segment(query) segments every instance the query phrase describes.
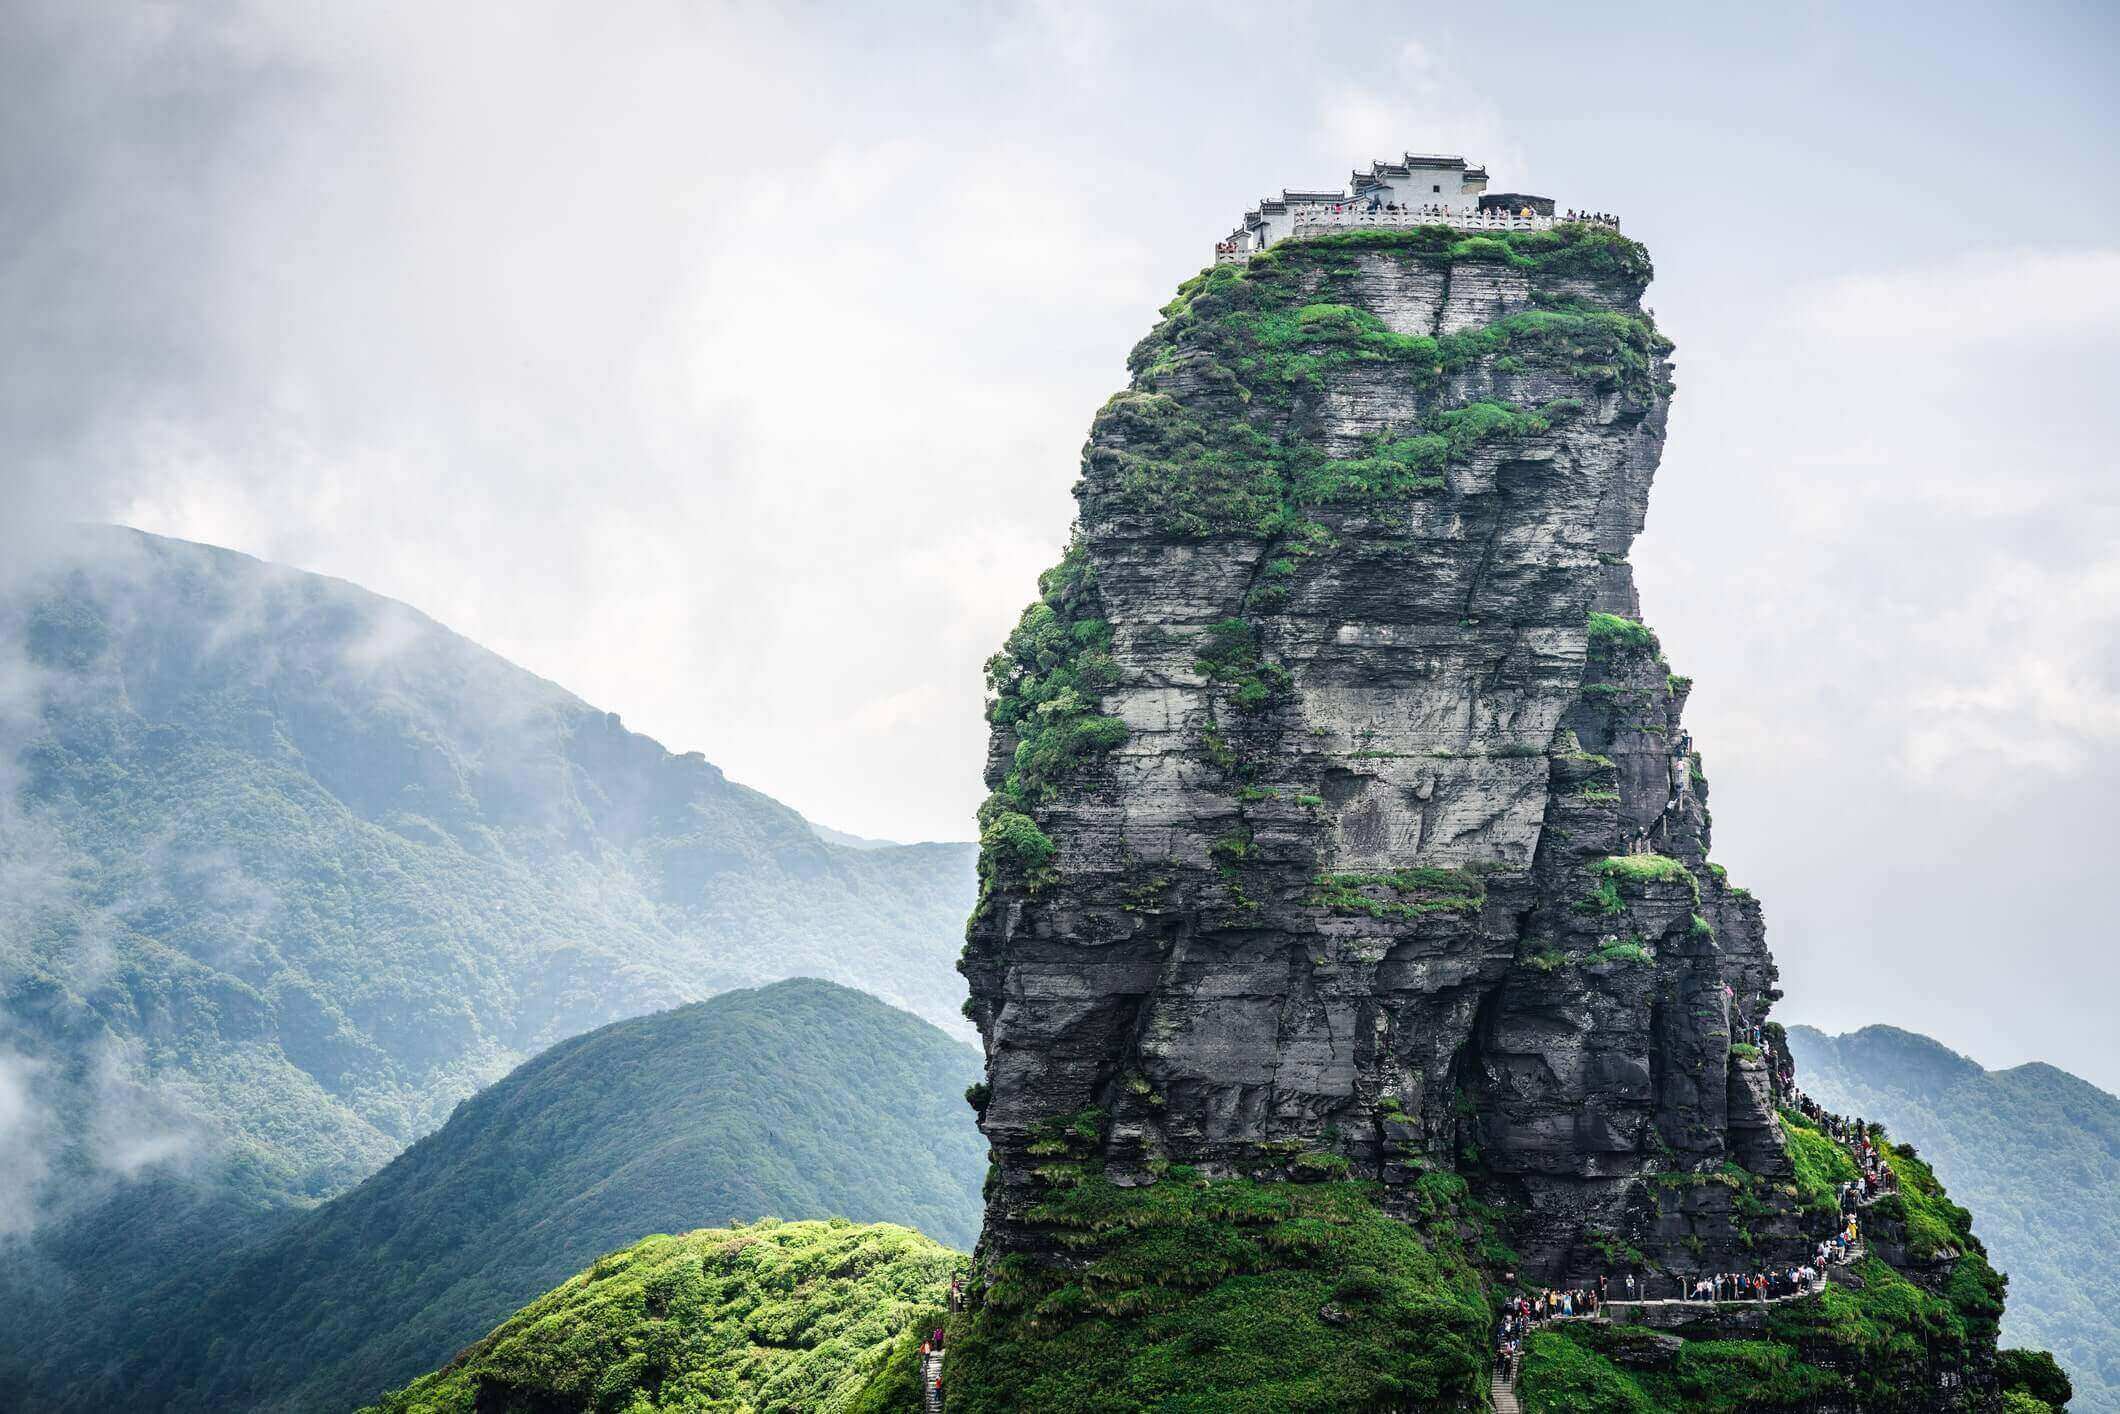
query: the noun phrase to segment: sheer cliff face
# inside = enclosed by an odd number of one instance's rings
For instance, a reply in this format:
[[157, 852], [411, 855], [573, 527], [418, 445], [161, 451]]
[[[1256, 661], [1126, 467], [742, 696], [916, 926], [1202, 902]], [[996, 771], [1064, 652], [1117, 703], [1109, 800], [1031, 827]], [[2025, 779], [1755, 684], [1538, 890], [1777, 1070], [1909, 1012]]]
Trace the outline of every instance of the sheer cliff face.
[[[1557, 1280], [1613, 1269], [1616, 1249], [1691, 1270], [1739, 1258], [1729, 1187], [1654, 1182], [1730, 1160], [1765, 1178], [1789, 1172], [1762, 1067], [1733, 1042], [1776, 995], [1758, 907], [1707, 863], [1706, 785], [1680, 719], [1687, 692], [1641, 624], [1627, 553], [1641, 527], [1666, 425], [1670, 350], [1639, 307], [1649, 269], [1640, 248], [1607, 233], [1558, 233], [1505, 244], [1429, 231], [1296, 243], [1190, 283], [1133, 357], [1133, 383], [1099, 413], [1084, 455], [1078, 540], [990, 671], [995, 690], [983, 901], [963, 961], [989, 1062], [983, 1124], [999, 1164], [988, 1207], [988, 1251], [1039, 1251], [1040, 1125], [1094, 1110], [1103, 1171], [1119, 1183], [1146, 1182], [1170, 1163], [1261, 1179], [1348, 1171], [1384, 1181], [1387, 1202], [1426, 1169], [1459, 1170], [1522, 1215], [1511, 1234], [1527, 1275]], [[1802, 1243], [1792, 1219], [1754, 1214], [1743, 1261]]]

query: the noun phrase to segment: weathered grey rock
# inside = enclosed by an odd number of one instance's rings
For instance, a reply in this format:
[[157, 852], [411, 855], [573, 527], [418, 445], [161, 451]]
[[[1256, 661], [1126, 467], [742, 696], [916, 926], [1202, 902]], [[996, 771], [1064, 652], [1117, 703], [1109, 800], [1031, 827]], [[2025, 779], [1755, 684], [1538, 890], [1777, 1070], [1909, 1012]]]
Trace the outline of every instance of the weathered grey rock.
[[[1529, 409], [1572, 398], [1582, 410], [1536, 435], [1482, 441], [1451, 461], [1441, 487], [1395, 500], [1312, 507], [1332, 548], [1300, 559], [1270, 611], [1246, 608], [1280, 546], [1252, 533], [1178, 535], [1121, 488], [1129, 433], [1102, 419], [1084, 458], [1081, 535], [1119, 672], [1100, 709], [1126, 722], [1125, 743], [1079, 766], [1036, 817], [1057, 848], [1052, 883], [1000, 878], [972, 927], [964, 962], [992, 1088], [982, 1119], [998, 1164], [985, 1239], [988, 1253], [1051, 1250], [1027, 1212], [1036, 1195], [1033, 1126], [1093, 1106], [1106, 1112], [1105, 1171], [1136, 1181], [1167, 1160], [1219, 1175], [1293, 1176], [1292, 1154], [1334, 1153], [1396, 1192], [1430, 1168], [1457, 1169], [1522, 1216], [1511, 1239], [1531, 1280], [1575, 1283], [1612, 1268], [1613, 1243], [1673, 1272], [1800, 1256], [1808, 1239], [1785, 1213], [1742, 1234], [1726, 1188], [1701, 1180], [1728, 1160], [1772, 1181], [1788, 1175], [1766, 1070], [1731, 1053], [1737, 1027], [1763, 1019], [1777, 992], [1759, 907], [1708, 866], [1707, 787], [1680, 719], [1687, 695], [1653, 646], [1592, 646], [1589, 615], [1639, 616], [1626, 552], [1641, 529], [1665, 428], [1669, 368], [1628, 383], [1589, 369], [1487, 356], [1428, 385], [1387, 360], [1331, 368], [1278, 433], [1342, 458], [1478, 399]], [[1331, 296], [1370, 311], [1397, 334], [1451, 334], [1558, 300], [1637, 316], [1640, 287], [1626, 278], [1541, 278], [1509, 264], [1427, 263], [1364, 250]], [[1287, 687], [1254, 712], [1195, 667], [1204, 630], [1239, 615], [1256, 623], [1263, 658], [1287, 673]], [[1207, 419], [1246, 417], [1239, 394], [1180, 339], [1164, 373], [1135, 380]], [[1478, 909], [1455, 912], [1422, 892], [1319, 880], [1418, 869], [1467, 869], [1485, 890]], [[1641, 850], [1678, 862], [1666, 879], [1607, 881], [1603, 862]], [[1000, 788], [1017, 742], [1006, 727], [993, 742], [988, 781]]]

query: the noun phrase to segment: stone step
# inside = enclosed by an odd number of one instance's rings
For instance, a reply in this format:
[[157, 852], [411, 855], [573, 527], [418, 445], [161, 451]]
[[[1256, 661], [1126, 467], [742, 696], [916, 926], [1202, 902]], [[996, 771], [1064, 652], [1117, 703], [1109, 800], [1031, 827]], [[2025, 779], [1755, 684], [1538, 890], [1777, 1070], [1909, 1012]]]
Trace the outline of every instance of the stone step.
[[924, 1408], [928, 1414], [942, 1414], [944, 1407], [943, 1395], [936, 1387], [936, 1381], [941, 1377], [943, 1358], [941, 1352], [932, 1352], [923, 1359], [922, 1374], [922, 1391]]

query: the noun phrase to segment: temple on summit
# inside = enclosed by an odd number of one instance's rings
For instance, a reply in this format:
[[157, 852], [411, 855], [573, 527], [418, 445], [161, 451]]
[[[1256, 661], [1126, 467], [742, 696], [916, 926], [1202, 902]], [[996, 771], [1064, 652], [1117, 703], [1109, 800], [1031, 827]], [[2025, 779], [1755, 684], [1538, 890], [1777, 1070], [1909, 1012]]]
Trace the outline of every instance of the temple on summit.
[[1326, 190], [1283, 189], [1278, 197], [1264, 197], [1217, 248], [1218, 261], [1243, 260], [1281, 241], [1350, 228], [1441, 224], [1468, 229], [1544, 229], [1561, 220], [1582, 220], [1617, 228], [1616, 217], [1573, 212], [1558, 218], [1553, 198], [1517, 193], [1489, 193], [1487, 168], [1458, 155], [1405, 153], [1398, 162], [1373, 161], [1367, 170], [1353, 170], [1345, 188]]

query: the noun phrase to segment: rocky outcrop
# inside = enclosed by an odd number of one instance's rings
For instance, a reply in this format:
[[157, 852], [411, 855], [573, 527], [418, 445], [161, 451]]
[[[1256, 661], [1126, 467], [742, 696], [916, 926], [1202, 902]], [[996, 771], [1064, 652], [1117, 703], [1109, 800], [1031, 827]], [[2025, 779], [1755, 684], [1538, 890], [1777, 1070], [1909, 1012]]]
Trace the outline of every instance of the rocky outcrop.
[[[991, 1096], [983, 1118], [1002, 1173], [989, 1210], [989, 1243], [1036, 1246], [1021, 1214], [1036, 1190], [1030, 1132], [1040, 1120], [1094, 1106], [1108, 1113], [1107, 1169], [1139, 1181], [1164, 1161], [1253, 1175], [1304, 1154], [1336, 1154], [1392, 1185], [1435, 1166], [1465, 1170], [1518, 1199], [1526, 1270], [1555, 1281], [1611, 1268], [1614, 1243], [1698, 1264], [1735, 1241], [1715, 1212], [1659, 1211], [1652, 1176], [1738, 1163], [1763, 1176], [1785, 1173], [1763, 1073], [1730, 1050], [1735, 1026], [1766, 1013], [1774, 977], [1757, 906], [1709, 866], [1706, 784], [1680, 720], [1686, 694], [1642, 626], [1626, 553], [1643, 523], [1670, 397], [1668, 351], [1638, 304], [1648, 266], [1628, 242], [1587, 231], [1546, 248], [1374, 237], [1295, 244], [1190, 288], [1135, 356], [1136, 381], [1100, 415], [1084, 458], [1080, 530], [1059, 615], [1109, 627], [1098, 712], [1125, 723], [1123, 742], [1080, 759], [1025, 810], [1054, 847], [1046, 883], [997, 863], [963, 963], [989, 1056]], [[1025, 732], [997, 724], [988, 780], [1007, 802]], [[1210, 465], [1232, 428], [1266, 447], [1255, 466]], [[1004, 654], [996, 683], [1003, 699], [1035, 670]]]
[[[1262, 1184], [1329, 1181], [1428, 1232], [1452, 1280], [1580, 1286], [1625, 1270], [1651, 1280], [1801, 1261], [1837, 1222], [1831, 1182], [1791, 1160], [1775, 1074], [1753, 1041], [1778, 995], [1759, 905], [1711, 862], [1707, 779], [1681, 719], [1689, 690], [1642, 621], [1627, 553], [1643, 525], [1672, 395], [1670, 348], [1639, 304], [1650, 270], [1642, 248], [1608, 230], [1565, 227], [1496, 240], [1429, 228], [1296, 241], [1188, 283], [1132, 357], [1133, 382], [1098, 413], [1084, 454], [1076, 540], [988, 670], [994, 724], [982, 821], [982, 895], [962, 962], [988, 1069], [973, 1097], [994, 1154], [964, 1389], [973, 1408], [1009, 1408], [1002, 1352], [1050, 1340], [1055, 1323], [1177, 1308], [1221, 1273], [1262, 1271], [1260, 1254], [1172, 1214], [1271, 1207]], [[1951, 1392], [1909, 1408], [1985, 1408], [1999, 1282], [1982, 1262], [1956, 1273], [1949, 1258], [1912, 1276], [1950, 1334], [1905, 1368]], [[1816, 1301], [1777, 1349], [1859, 1408], [1862, 1334]], [[1444, 1407], [1479, 1399], [1462, 1360], [1387, 1374], [1361, 1398]], [[1463, 1340], [1463, 1318], [1376, 1338], [1376, 1351]], [[1357, 1255], [1314, 1263], [1359, 1294], [1378, 1289]], [[1208, 1189], [1235, 1179], [1228, 1198], [1155, 1198], [1160, 1183]], [[1330, 1248], [1329, 1224], [1281, 1240]], [[1187, 1342], [1218, 1339], [1193, 1309]]]

